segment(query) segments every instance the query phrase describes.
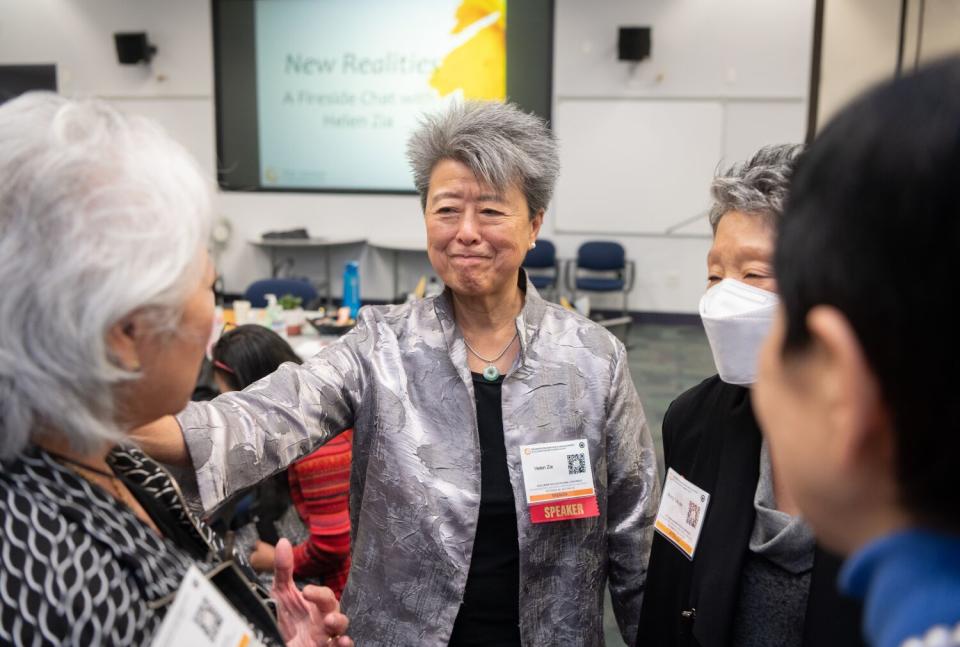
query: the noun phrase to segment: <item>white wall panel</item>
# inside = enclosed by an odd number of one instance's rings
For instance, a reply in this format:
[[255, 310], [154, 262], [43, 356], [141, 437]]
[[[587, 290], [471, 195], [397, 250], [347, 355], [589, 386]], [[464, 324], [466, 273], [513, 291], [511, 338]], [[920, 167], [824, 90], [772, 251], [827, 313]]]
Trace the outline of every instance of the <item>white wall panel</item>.
[[723, 167], [747, 158], [763, 145], [786, 143], [802, 143], [805, 137], [806, 123], [806, 104], [801, 101], [728, 101], [724, 107], [724, 122], [725, 142], [723, 156]]
[[[557, 0], [555, 93], [559, 96], [656, 96], [687, 97], [722, 96], [805, 97], [808, 85], [813, 23], [813, 2], [804, 0], [619, 0]], [[652, 26], [652, 58], [635, 65], [617, 61], [617, 27], [622, 26]]]
[[557, 107], [556, 126], [562, 142], [561, 155], [563, 170], [557, 193], [556, 222], [558, 231], [591, 234], [667, 234], [672, 227], [704, 210], [707, 204], [707, 187], [722, 152], [723, 132], [723, 109], [718, 101], [623, 100], [560, 100]]

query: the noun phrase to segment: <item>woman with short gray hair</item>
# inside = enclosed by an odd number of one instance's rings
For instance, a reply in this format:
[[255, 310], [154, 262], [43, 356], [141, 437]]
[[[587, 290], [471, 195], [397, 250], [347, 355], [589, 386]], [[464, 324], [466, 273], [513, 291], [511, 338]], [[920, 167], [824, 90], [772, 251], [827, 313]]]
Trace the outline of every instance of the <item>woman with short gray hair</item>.
[[699, 540], [694, 547], [683, 548], [669, 537], [669, 520], [659, 520], [650, 559], [648, 584], [640, 620], [639, 636], [657, 647], [737, 646], [828, 647], [860, 644], [857, 608], [836, 593], [835, 583], [840, 561], [820, 550], [777, 476], [751, 408], [751, 393], [760, 343], [769, 328], [778, 301], [772, 263], [774, 243], [793, 172], [803, 151], [799, 144], [765, 146], [746, 161], [734, 165], [714, 178], [711, 188], [713, 202], [708, 216], [715, 236], [707, 258], [707, 290], [700, 303], [700, 312], [719, 373], [680, 395], [668, 408], [663, 423], [664, 459], [669, 476], [663, 493], [666, 501], [677, 499], [677, 485], [697, 494]]
[[[0, 494], [0, 645], [145, 645], [161, 632], [176, 594], [195, 567], [212, 580], [249, 625], [246, 635], [268, 645], [308, 645], [307, 635], [324, 644], [353, 645], [342, 635], [347, 619], [337, 612], [333, 592], [316, 589], [301, 594], [292, 589], [290, 547], [285, 545], [277, 564], [283, 581], [273, 589], [279, 612], [279, 629], [262, 596], [213, 532], [189, 511], [170, 475], [128, 441], [129, 430], [181, 409], [189, 399], [213, 323], [213, 268], [205, 249], [212, 215], [210, 186], [186, 151], [148, 120], [125, 116], [101, 102], [71, 101], [49, 93], [29, 93], [0, 107]], [[211, 628], [210, 642], [224, 642], [218, 623]], [[229, 622], [238, 641], [242, 623]]]
[[804, 148], [799, 144], [767, 145], [760, 149], [748, 160], [734, 164], [730, 168], [714, 177], [710, 189], [713, 202], [709, 211], [709, 221], [715, 234], [722, 217], [730, 212], [736, 212], [758, 216], [776, 229], [785, 205], [791, 176]]
[[244, 391], [190, 406], [178, 419], [158, 423], [165, 440], [151, 450], [168, 462], [193, 462], [204, 507], [211, 508], [237, 490], [263, 479], [348, 428], [354, 428], [351, 504], [353, 535], [352, 568], [342, 601], [359, 643], [373, 645], [603, 645], [603, 589], [608, 580], [621, 632], [633, 643], [658, 493], [655, 454], [640, 402], [632, 382], [623, 345], [599, 325], [540, 298], [520, 267], [527, 252], [534, 245], [558, 174], [556, 141], [544, 122], [507, 103], [464, 103], [425, 119], [411, 138], [408, 151], [424, 213], [430, 262], [447, 287], [442, 295], [399, 306], [363, 308], [354, 330], [301, 366], [289, 364]]
[[426, 213], [431, 175], [437, 163], [445, 158], [465, 164], [486, 186], [503, 188], [515, 184], [524, 194], [531, 219], [546, 211], [560, 170], [556, 140], [540, 118], [521, 111], [511, 104], [466, 102], [452, 105], [447, 111], [425, 116], [421, 127], [414, 132], [408, 143], [408, 158], [412, 168], [415, 186], [420, 196], [422, 210]]

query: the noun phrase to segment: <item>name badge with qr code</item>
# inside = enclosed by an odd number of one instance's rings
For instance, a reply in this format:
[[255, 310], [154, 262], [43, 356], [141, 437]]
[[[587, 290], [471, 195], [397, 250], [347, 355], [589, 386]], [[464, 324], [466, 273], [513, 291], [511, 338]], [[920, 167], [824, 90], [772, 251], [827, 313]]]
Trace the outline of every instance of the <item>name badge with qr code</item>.
[[681, 476], [671, 468], [668, 470], [660, 505], [655, 523], [656, 531], [673, 544], [692, 561], [703, 525], [710, 495], [706, 492]]
[[599, 516], [599, 512], [594, 484], [588, 447], [586, 439], [552, 442], [520, 446], [520, 452], [526, 499], [533, 524], [587, 518]]
[[220, 592], [196, 566], [190, 566], [174, 599], [150, 647], [184, 647], [188, 645], [214, 645], [218, 647], [262, 647], [262, 643], [257, 641], [245, 621]]

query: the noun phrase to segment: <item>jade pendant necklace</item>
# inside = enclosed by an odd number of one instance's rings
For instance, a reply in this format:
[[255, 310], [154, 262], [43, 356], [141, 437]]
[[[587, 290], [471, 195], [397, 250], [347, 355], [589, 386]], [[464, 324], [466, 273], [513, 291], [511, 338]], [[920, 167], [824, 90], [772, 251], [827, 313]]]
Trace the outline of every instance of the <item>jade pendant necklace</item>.
[[464, 338], [464, 343], [467, 349], [476, 357], [487, 364], [482, 372], [484, 379], [490, 382], [496, 381], [501, 375], [495, 363], [499, 361], [517, 338], [519, 333], [515, 331], [514, 335], [509, 342], [495, 358], [489, 359], [482, 356], [474, 350]]

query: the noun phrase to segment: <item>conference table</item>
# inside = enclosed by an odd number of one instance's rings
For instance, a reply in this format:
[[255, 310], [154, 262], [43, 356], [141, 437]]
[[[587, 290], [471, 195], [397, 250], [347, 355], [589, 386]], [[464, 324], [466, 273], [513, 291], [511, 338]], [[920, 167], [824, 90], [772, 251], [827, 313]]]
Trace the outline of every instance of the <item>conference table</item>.
[[324, 257], [325, 276], [323, 281], [313, 281], [318, 288], [325, 288], [326, 298], [325, 303], [328, 308], [332, 305], [332, 281], [331, 248], [341, 246], [353, 245], [366, 243], [365, 238], [337, 238], [321, 237], [299, 238], [261, 238], [249, 239], [251, 244], [268, 250], [270, 255], [271, 277], [277, 278], [279, 271], [283, 266], [283, 262], [277, 260], [282, 250], [299, 249], [310, 249], [321, 251]]
[[[294, 351], [304, 362], [314, 356], [324, 348], [337, 341], [341, 335], [320, 335], [310, 324], [305, 322], [301, 327], [301, 332], [297, 335], [288, 335], [284, 332], [281, 336], [288, 342]], [[266, 309], [262, 308], [251, 308], [246, 324], [255, 324], [267, 326]], [[224, 324], [224, 333], [236, 326], [235, 316], [232, 309], [227, 308], [223, 310]], [[307, 319], [318, 318], [324, 316], [324, 311], [305, 310], [304, 314]]]
[[314, 281], [319, 288], [325, 288], [326, 304], [329, 308], [332, 304], [332, 280], [331, 251], [332, 247], [363, 244], [372, 248], [386, 251], [392, 254], [393, 276], [393, 288], [392, 299], [400, 295], [399, 258], [402, 253], [414, 253], [425, 254], [427, 249], [426, 236], [422, 234], [408, 237], [393, 237], [383, 236], [368, 238], [351, 237], [341, 238], [320, 237], [298, 238], [255, 238], [249, 240], [250, 244], [266, 249], [270, 255], [271, 277], [276, 278], [284, 263], [277, 259], [283, 250], [298, 249], [312, 249], [322, 252], [324, 256], [325, 276], [323, 281]]
[[379, 237], [368, 239], [366, 242], [370, 247], [387, 251], [392, 253], [393, 261], [393, 290], [392, 295], [394, 298], [400, 295], [399, 284], [399, 257], [401, 253], [418, 253], [425, 254], [427, 249], [426, 237], [424, 236], [405, 238]]

